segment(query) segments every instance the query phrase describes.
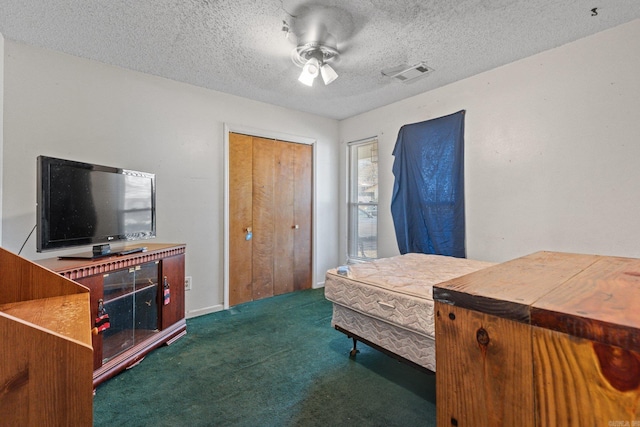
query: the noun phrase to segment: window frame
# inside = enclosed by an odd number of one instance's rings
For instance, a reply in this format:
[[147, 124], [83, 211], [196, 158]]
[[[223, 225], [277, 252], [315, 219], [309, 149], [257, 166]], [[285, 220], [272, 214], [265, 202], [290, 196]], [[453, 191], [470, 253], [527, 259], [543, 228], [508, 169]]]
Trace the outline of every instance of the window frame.
[[[379, 142], [377, 137], [352, 142], [347, 144], [348, 157], [347, 224], [347, 260], [350, 262], [362, 262], [378, 258], [378, 236], [379, 224], [377, 215], [379, 202], [378, 198], [377, 189], [374, 202], [363, 202], [359, 201], [359, 191], [358, 178], [361, 172], [358, 154], [358, 149], [371, 144], [374, 152], [378, 153], [379, 147]], [[374, 256], [366, 256], [362, 247], [360, 238], [358, 234], [359, 218], [360, 211], [370, 216], [374, 223], [373, 228], [375, 232], [375, 239], [371, 242], [373, 245]], [[376, 172], [375, 170], [375, 182], [372, 186], [378, 187], [379, 183], [379, 157], [377, 153], [375, 157]], [[376, 212], [375, 216], [370, 212]]]

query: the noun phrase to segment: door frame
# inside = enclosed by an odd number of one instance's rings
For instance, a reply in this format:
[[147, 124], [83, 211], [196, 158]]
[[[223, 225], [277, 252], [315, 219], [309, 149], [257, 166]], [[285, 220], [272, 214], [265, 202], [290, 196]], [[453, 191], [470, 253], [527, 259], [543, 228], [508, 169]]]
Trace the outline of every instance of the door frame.
[[224, 310], [229, 309], [229, 228], [230, 224], [229, 219], [229, 155], [230, 151], [229, 142], [229, 133], [239, 133], [252, 136], [289, 142], [312, 145], [312, 235], [311, 260], [312, 288], [316, 288], [316, 258], [317, 254], [316, 221], [317, 212], [316, 193], [316, 156], [317, 140], [314, 138], [255, 128], [248, 126], [229, 123], [224, 123], [224, 211], [223, 216], [224, 220], [223, 231], [224, 240], [223, 257], [223, 272]]

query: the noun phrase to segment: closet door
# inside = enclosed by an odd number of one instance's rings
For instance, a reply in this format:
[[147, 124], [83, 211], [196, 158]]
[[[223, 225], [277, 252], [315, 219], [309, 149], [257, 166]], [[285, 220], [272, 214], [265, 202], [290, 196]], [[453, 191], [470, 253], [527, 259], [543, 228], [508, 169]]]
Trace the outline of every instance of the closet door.
[[[312, 175], [312, 146], [235, 134], [230, 134], [230, 207], [230, 228], [229, 233], [230, 245], [229, 302], [231, 306], [244, 302], [311, 287]], [[251, 239], [247, 240], [247, 229], [251, 229]]]
[[299, 144], [290, 144], [295, 152], [294, 159], [294, 206], [293, 213], [294, 217], [293, 268], [293, 275], [294, 285], [293, 290], [310, 289], [312, 285], [312, 210], [313, 202], [312, 193], [313, 183], [312, 178], [313, 162], [313, 150], [311, 145]]
[[256, 300], [274, 295], [273, 291], [274, 275], [273, 256], [275, 244], [274, 239], [274, 231], [276, 224], [274, 176], [275, 168], [275, 141], [253, 137], [253, 210], [253, 288], [252, 299]]
[[252, 300], [252, 239], [246, 239], [252, 225], [252, 198], [253, 190], [252, 173], [253, 144], [251, 136], [236, 134], [230, 134], [229, 167], [229, 211], [230, 215], [229, 222], [229, 305], [234, 306], [240, 303]]
[[276, 188], [273, 207], [276, 219], [274, 226], [274, 247], [273, 256], [274, 278], [274, 295], [295, 291], [294, 287], [295, 225], [294, 205], [295, 201], [295, 148], [297, 144], [275, 141], [274, 143], [277, 155], [276, 166], [274, 170], [274, 187]]

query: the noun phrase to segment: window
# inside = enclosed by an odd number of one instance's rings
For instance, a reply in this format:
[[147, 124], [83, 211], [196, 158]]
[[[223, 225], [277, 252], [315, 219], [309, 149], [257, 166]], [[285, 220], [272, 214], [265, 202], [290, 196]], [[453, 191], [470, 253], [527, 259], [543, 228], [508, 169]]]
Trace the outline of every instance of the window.
[[378, 203], [378, 140], [369, 140], [362, 142], [354, 143], [349, 145], [349, 194], [348, 259], [368, 259], [377, 258], [377, 241], [378, 229], [377, 225]]

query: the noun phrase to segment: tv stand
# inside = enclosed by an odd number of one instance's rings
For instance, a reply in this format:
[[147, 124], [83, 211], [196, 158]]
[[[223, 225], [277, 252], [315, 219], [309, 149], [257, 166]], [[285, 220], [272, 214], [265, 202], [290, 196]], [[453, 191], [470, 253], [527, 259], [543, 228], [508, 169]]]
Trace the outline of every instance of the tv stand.
[[116, 253], [118, 256], [122, 256], [136, 253], [141, 252], [145, 252], [147, 251], [147, 247], [139, 247], [135, 248], [127, 249]]
[[[144, 247], [132, 247], [97, 258], [53, 258], [35, 261], [41, 265], [90, 289], [90, 306], [92, 327], [99, 331], [92, 337], [93, 353], [93, 387], [140, 362], [149, 352], [162, 345], [171, 343], [186, 334], [185, 306], [184, 301], [185, 256], [186, 248], [184, 244], [149, 244]], [[108, 315], [109, 328], [99, 328], [105, 324], [104, 313]]]
[[110, 253], [97, 255], [90, 252], [79, 253], [70, 255], [58, 256], [57, 260], [95, 260], [107, 257], [111, 257], [118, 254], [114, 253]]
[[146, 252], [148, 247], [144, 246], [145, 247], [139, 247], [127, 248], [121, 251], [115, 252], [110, 251], [105, 253], [98, 253], [95, 249], [91, 252], [86, 252], [70, 255], [59, 256], [58, 259], [61, 260], [95, 260], [107, 257], [128, 255], [140, 252]]

